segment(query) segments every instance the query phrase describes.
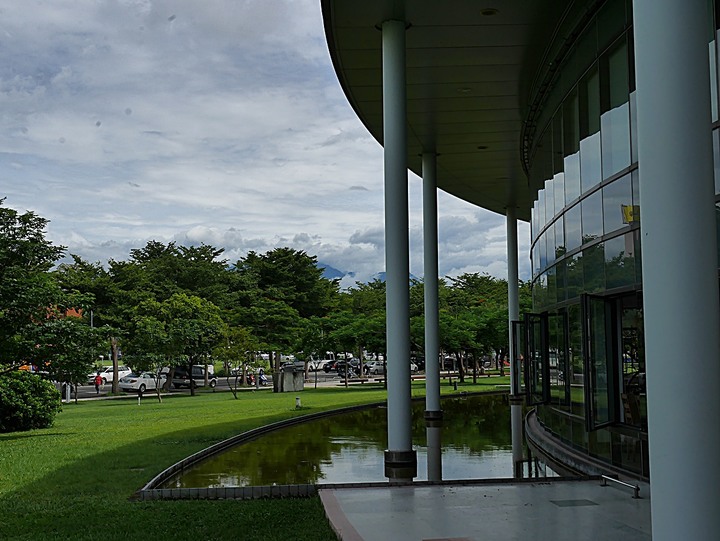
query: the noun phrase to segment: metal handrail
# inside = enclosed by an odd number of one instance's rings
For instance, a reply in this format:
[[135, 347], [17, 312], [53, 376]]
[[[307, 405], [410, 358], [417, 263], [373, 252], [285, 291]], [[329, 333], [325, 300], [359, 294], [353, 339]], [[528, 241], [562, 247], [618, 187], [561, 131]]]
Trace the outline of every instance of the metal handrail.
[[639, 490], [640, 492], [640, 487], [637, 485], [633, 485], [612, 477], [604, 475], [601, 475], [601, 479], [602, 481], [601, 486], [607, 486], [607, 481], [611, 481], [623, 486], [629, 488], [633, 489], [633, 499], [640, 499]]

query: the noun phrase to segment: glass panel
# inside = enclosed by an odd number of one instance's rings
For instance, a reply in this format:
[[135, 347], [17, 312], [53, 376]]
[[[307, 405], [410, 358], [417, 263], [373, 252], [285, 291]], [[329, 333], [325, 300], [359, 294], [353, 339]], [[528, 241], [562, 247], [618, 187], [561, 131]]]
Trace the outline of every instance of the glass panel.
[[720, 204], [716, 203], [716, 232], [718, 241], [718, 246], [717, 250], [718, 254], [718, 267], [720, 267]]
[[533, 246], [532, 254], [532, 258], [533, 278], [537, 277], [540, 273], [539, 242], [535, 242], [537, 243]]
[[526, 382], [528, 403], [532, 405], [546, 403], [548, 396], [548, 389], [547, 385], [548, 379], [547, 371], [548, 369], [545, 352], [547, 351], [546, 338], [546, 326], [544, 318], [537, 314], [525, 314], [526, 338], [526, 352], [525, 356], [527, 360], [526, 369], [527, 380]]
[[601, 59], [602, 72], [601, 85], [601, 92], [602, 114], [601, 118], [603, 178], [606, 178], [631, 165], [630, 144], [629, 98], [628, 63], [626, 42], [623, 38], [617, 46]]
[[611, 321], [611, 315], [609, 304], [602, 298], [590, 296], [583, 296], [583, 308], [586, 333], [583, 340], [586, 345], [585, 355], [586, 391], [587, 419], [588, 429], [593, 430], [613, 422], [613, 406], [612, 353], [608, 346], [612, 344]]
[[568, 388], [566, 384], [567, 367], [566, 316], [564, 312], [559, 312], [561, 313], [548, 315], [548, 370], [550, 393], [550, 403], [557, 405], [566, 405], [568, 402]]
[[635, 270], [635, 259], [633, 237], [632, 233], [630, 233], [604, 241], [606, 285], [607, 289], [618, 287], [633, 285], [636, 277]]
[[545, 193], [544, 189], [540, 189], [538, 193], [538, 233], [542, 230], [546, 224], [545, 213]]
[[583, 200], [582, 201], [582, 240], [583, 244], [587, 243], [603, 235], [602, 191], [597, 191]]
[[633, 222], [631, 175], [625, 175], [602, 189], [603, 207], [603, 214], [604, 232], [608, 233], [621, 228]]
[[630, 127], [631, 147], [631, 163], [638, 163], [638, 148], [637, 125], [637, 107], [636, 92], [631, 92], [629, 98]]
[[531, 211], [531, 244], [536, 240], [537, 230], [537, 222], [536, 224], [537, 216], [537, 201], [534, 201]]
[[624, 30], [625, 22], [625, 0], [608, 0], [599, 11], [597, 16], [598, 38], [598, 50], [602, 50], [606, 47]]
[[584, 78], [580, 86], [579, 104], [580, 108], [580, 158], [581, 186], [583, 192], [599, 183], [601, 179], [601, 149], [600, 126], [600, 102], [599, 77], [597, 68], [593, 68], [589, 74]]
[[633, 237], [634, 241], [635, 269], [635, 277], [636, 283], [641, 284], [642, 282], [642, 269], [641, 246], [641, 230], [639, 229], [632, 232]]
[[563, 105], [563, 129], [564, 167], [565, 201], [569, 203], [580, 196], [580, 166], [579, 143], [580, 139], [579, 124], [579, 110], [578, 93], [575, 88], [569, 95]]
[[604, 248], [603, 243], [598, 243], [583, 250], [583, 275], [585, 292], [590, 293], [601, 292], [605, 290], [604, 261]]
[[566, 260], [562, 260], [555, 264], [556, 276], [557, 298], [557, 302], [563, 302], [567, 297], [566, 269]]
[[564, 208], [565, 204], [564, 181], [564, 173], [561, 172], [554, 175], [553, 179], [554, 193], [554, 205], [555, 213], [559, 212]]
[[540, 237], [536, 244], [539, 254], [539, 269], [541, 273], [547, 267], [547, 241], [545, 237], [546, 233], [543, 233]]
[[[570, 387], [571, 412], [576, 415], [585, 416], [584, 377], [584, 372], [582, 338], [582, 325], [580, 304], [573, 304], [568, 307], [568, 365], [569, 375], [568, 379]], [[583, 432], [586, 430], [583, 425]]]
[[579, 297], [584, 290], [584, 277], [582, 253], [578, 253], [567, 261], [566, 272], [567, 288], [568, 294], [567, 298], [571, 299]]
[[526, 329], [523, 321], [512, 321], [512, 327], [513, 349], [515, 357], [514, 370], [512, 379], [513, 395], [522, 395], [525, 391], [524, 360]]
[[621, 319], [622, 383], [621, 401], [623, 406], [622, 411], [622, 422], [647, 430], [647, 414], [646, 395], [644, 341], [643, 312], [634, 295], [623, 300]]
[[561, 258], [565, 253], [565, 246], [563, 225], [564, 221], [564, 217], [562, 214], [556, 221], [554, 225], [555, 251], [555, 259]]
[[581, 246], [582, 242], [581, 204], [577, 204], [564, 213], [565, 241], [566, 250], [570, 251]]
[[639, 170], [634, 170], [631, 174], [632, 193], [633, 207], [633, 222], [640, 223], [641, 219], [640, 200], [639, 174]]
[[554, 182], [552, 178], [545, 180], [545, 224], [550, 223], [554, 217], [555, 211], [554, 187], [553, 184]]
[[552, 225], [545, 231], [544, 235], [547, 245], [547, 266], [551, 266], [555, 261], [555, 232], [554, 225]]
[[547, 287], [546, 306], [550, 306], [556, 304], [557, 300], [556, 273], [555, 267], [554, 266], [547, 270]]

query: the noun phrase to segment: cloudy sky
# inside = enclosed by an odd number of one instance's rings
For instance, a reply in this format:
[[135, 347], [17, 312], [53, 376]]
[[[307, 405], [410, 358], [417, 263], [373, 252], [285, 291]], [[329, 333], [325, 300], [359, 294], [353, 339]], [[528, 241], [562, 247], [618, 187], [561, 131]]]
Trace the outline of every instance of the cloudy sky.
[[[263, 252], [282, 245], [304, 250], [327, 264], [365, 280], [384, 269], [382, 149], [355, 117], [336, 80], [325, 41], [318, 0], [0, 0], [0, 197], [6, 197], [5, 205], [22, 211], [31, 209], [49, 220], [48, 237], [89, 261], [126, 260], [130, 249], [143, 246], [149, 239], [224, 247], [231, 262], [251, 251]], [[439, 197], [440, 275], [481, 272], [504, 278], [506, 269], [504, 217], [471, 206], [442, 192]], [[410, 175], [411, 273], [422, 277], [421, 180]], [[529, 278], [528, 226], [520, 223], [520, 278]]]

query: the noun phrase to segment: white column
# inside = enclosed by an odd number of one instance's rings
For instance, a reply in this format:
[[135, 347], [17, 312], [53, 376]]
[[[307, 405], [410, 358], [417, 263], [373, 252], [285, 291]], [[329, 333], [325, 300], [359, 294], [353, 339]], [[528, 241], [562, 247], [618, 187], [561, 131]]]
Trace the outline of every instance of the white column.
[[720, 539], [720, 462], [717, 455], [720, 444], [720, 391], [720, 354], [718, 288], [713, 175], [707, 32], [708, 18], [706, 2], [681, 0], [633, 0], [636, 62], [644, 318], [651, 490], [652, 540]]
[[425, 413], [427, 448], [427, 473], [429, 481], [442, 481], [441, 429], [442, 423], [442, 413], [440, 401], [440, 369], [438, 361], [439, 353], [438, 274], [438, 227], [437, 204], [437, 154], [433, 152], [424, 152], [422, 156], [423, 204], [424, 273], [425, 355], [426, 395], [426, 409]]
[[407, 150], [406, 117], [405, 40], [405, 25], [404, 21], [390, 20], [382, 23], [383, 101], [385, 196], [386, 310], [387, 325], [388, 447], [385, 453], [385, 473], [391, 480], [396, 478], [411, 479], [416, 475], [416, 455], [412, 448], [411, 419], [409, 292], [408, 189], [406, 156]]
[[514, 476], [522, 477], [523, 443], [523, 417], [522, 413], [523, 397], [515, 392], [516, 386], [515, 380], [520, 372], [517, 362], [517, 356], [513, 335], [512, 322], [519, 320], [518, 256], [518, 240], [516, 210], [514, 206], [508, 206], [506, 210], [506, 224], [508, 275], [508, 309], [509, 343], [508, 356], [510, 360], [511, 386], [511, 425], [513, 468]]
[[438, 238], [437, 193], [437, 155], [433, 152], [427, 152], [422, 154], [423, 196], [424, 273], [425, 352], [426, 398], [426, 418], [428, 412], [441, 412], [440, 398], [439, 353], [438, 280]]

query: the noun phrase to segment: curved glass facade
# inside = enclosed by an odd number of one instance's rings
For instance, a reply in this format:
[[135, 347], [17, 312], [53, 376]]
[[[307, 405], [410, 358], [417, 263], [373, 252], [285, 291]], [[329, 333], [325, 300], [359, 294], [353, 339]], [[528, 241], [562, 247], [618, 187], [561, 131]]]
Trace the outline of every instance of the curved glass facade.
[[[536, 347], [527, 350], [526, 383], [529, 398], [538, 406], [538, 420], [560, 440], [596, 458], [643, 477], [648, 477], [647, 436], [640, 243], [641, 216], [639, 190], [631, 1], [608, 0], [585, 27], [576, 31], [578, 37], [561, 67], [548, 103], [553, 104], [533, 143], [530, 164], [530, 184], [538, 190], [531, 221], [533, 314], [525, 319], [530, 344], [537, 334]], [[720, 145], [717, 62], [718, 2], [709, 2], [708, 37], [712, 91], [712, 111], [716, 193], [720, 192]], [[720, 197], [716, 196], [716, 207], [720, 216]]]

